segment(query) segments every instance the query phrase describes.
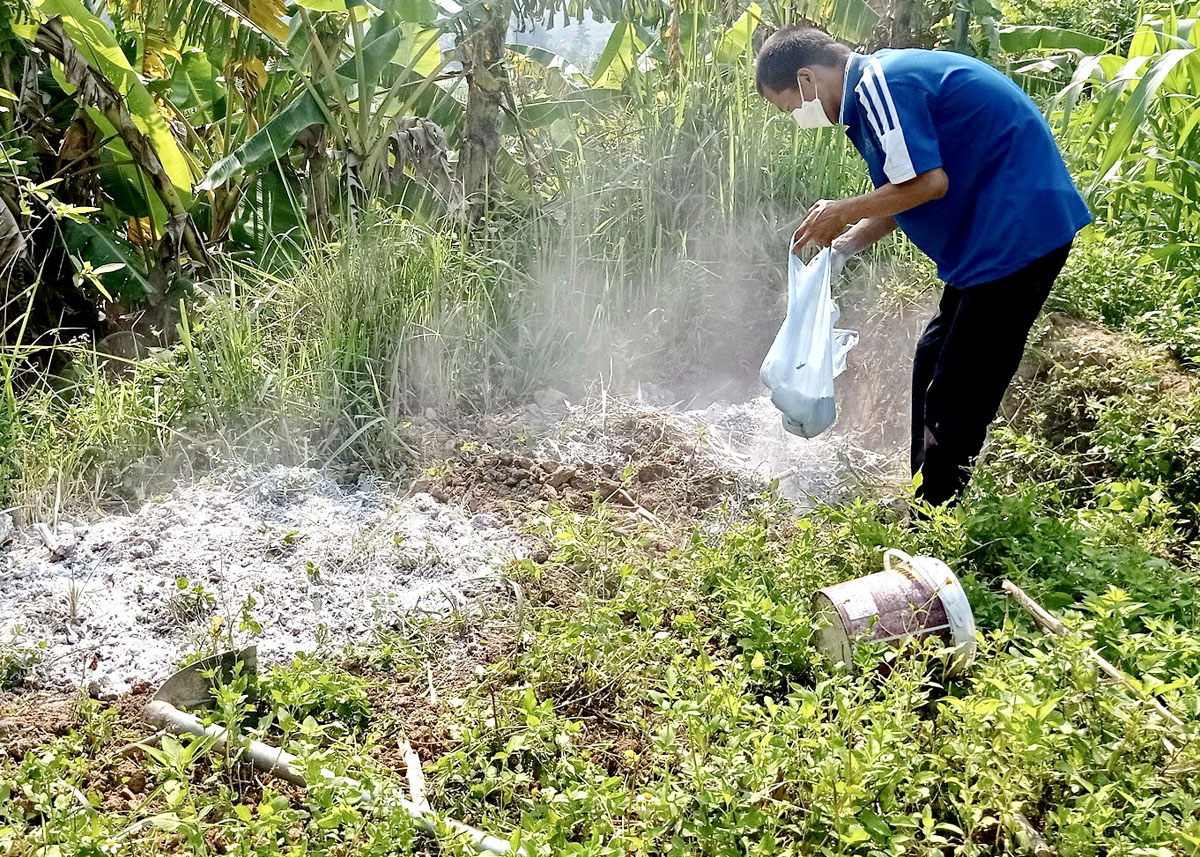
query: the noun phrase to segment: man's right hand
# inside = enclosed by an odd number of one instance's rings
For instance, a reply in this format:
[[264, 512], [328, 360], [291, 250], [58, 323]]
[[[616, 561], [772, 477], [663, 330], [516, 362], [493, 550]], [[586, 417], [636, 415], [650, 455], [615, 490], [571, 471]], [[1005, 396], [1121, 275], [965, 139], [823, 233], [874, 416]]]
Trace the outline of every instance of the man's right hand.
[[798, 228], [793, 236], [792, 253], [798, 253], [807, 244], [814, 243], [822, 247], [827, 247], [840, 236], [848, 223], [852, 222], [846, 212], [848, 200], [819, 200], [810, 209], [805, 219]]

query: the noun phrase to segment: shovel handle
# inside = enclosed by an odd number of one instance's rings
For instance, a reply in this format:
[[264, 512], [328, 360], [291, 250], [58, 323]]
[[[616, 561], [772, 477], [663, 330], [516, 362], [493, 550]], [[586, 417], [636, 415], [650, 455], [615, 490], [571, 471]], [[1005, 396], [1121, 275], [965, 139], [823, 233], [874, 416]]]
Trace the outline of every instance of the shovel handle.
[[[217, 746], [224, 746], [228, 741], [228, 731], [223, 727], [213, 724], [207, 726], [195, 716], [180, 710], [169, 703], [159, 700], [148, 703], [142, 715], [150, 723], [177, 734], [189, 734], [213, 738]], [[302, 773], [295, 765], [295, 756], [281, 749], [252, 739], [244, 748], [245, 755], [255, 768], [276, 776], [300, 787], [305, 786], [305, 779]]]
[[[180, 710], [170, 703], [155, 699], [146, 705], [142, 717], [151, 724], [176, 734], [188, 734], [211, 737], [217, 746], [225, 746], [229, 740], [228, 729], [214, 724], [206, 725], [193, 715]], [[282, 749], [252, 739], [243, 746], [247, 758], [256, 768], [300, 787], [306, 787], [305, 774], [295, 765], [296, 757]], [[453, 819], [442, 819], [443, 824], [468, 838], [476, 850], [502, 855], [513, 853], [525, 855], [524, 848], [514, 849], [510, 842]], [[426, 808], [401, 798], [393, 802], [408, 812], [416, 826], [429, 833], [436, 833], [437, 817]], [[349, 780], [351, 787], [360, 786], [355, 780]], [[336, 776], [331, 772], [323, 772], [331, 777]]]

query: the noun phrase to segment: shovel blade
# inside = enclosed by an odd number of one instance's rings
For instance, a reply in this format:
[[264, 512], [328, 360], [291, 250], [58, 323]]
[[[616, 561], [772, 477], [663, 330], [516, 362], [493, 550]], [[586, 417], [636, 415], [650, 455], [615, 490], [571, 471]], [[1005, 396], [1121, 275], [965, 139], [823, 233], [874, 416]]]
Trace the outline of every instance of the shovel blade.
[[237, 665], [242, 663], [242, 674], [251, 674], [257, 671], [257, 647], [251, 646], [238, 651], [227, 651], [204, 658], [176, 672], [163, 683], [154, 695], [153, 700], [166, 702], [180, 709], [208, 706], [214, 702], [213, 687], [217, 684], [228, 682], [233, 676]]

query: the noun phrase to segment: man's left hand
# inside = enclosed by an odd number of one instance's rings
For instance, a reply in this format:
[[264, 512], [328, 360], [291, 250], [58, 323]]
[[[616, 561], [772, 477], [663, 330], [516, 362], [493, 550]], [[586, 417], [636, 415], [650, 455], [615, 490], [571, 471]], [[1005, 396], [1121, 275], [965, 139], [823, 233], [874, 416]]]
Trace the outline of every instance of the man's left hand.
[[796, 252], [809, 243], [814, 243], [822, 247], [827, 247], [840, 235], [852, 219], [845, 214], [843, 200], [820, 200], [813, 205], [805, 219], [795, 233], [792, 250]]

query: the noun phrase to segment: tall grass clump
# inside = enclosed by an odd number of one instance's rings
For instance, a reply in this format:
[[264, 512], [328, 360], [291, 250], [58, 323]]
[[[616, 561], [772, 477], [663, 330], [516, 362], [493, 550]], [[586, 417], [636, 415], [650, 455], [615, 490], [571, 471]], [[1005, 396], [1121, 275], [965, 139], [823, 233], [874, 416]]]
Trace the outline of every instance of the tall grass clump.
[[361, 430], [362, 423], [384, 417], [393, 422], [427, 408], [474, 409], [495, 406], [503, 378], [503, 310], [497, 260], [474, 250], [455, 233], [430, 228], [384, 214], [348, 233], [340, 243], [310, 258], [295, 276], [275, 286], [266, 335], [301, 366], [311, 395], [331, 430], [343, 433]]
[[583, 122], [575, 154], [559, 162], [549, 183], [559, 191], [540, 215], [513, 224], [500, 236], [499, 255], [523, 261], [509, 273], [517, 315], [524, 320], [515, 332], [516, 360], [529, 367], [552, 367], [568, 378], [603, 374], [620, 383], [659, 374], [695, 374], [727, 369], [757, 349], [746, 340], [764, 334], [753, 326], [773, 317], [770, 307], [781, 298], [788, 237], [815, 198], [853, 193], [864, 182], [843, 136], [836, 132], [801, 133], [754, 92], [749, 61], [740, 68], [699, 62], [677, 73], [657, 66], [647, 71], [632, 70], [623, 87], [629, 98], [629, 109]]
[[31, 514], [41, 515], [65, 501], [140, 496], [165, 477], [230, 462], [373, 466], [390, 471], [402, 467], [412, 449], [404, 439], [407, 415], [431, 409], [494, 407], [499, 389], [511, 387], [496, 307], [495, 261], [469, 249], [453, 234], [384, 215], [361, 223], [336, 244], [310, 248], [292, 273], [278, 275], [241, 265], [209, 285], [213, 293], [182, 313], [170, 346], [152, 350], [150, 358], [129, 364], [87, 347], [75, 347], [64, 372], [36, 377], [24, 390], [5, 397], [0, 422], [6, 429], [0, 450], [5, 474], [5, 503], [27, 506]]

